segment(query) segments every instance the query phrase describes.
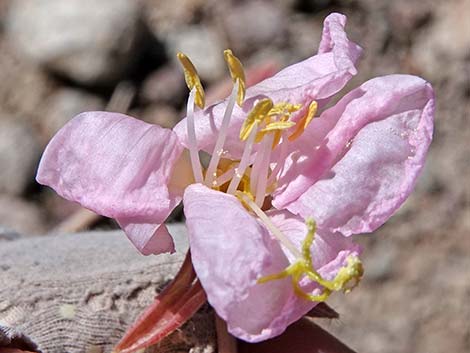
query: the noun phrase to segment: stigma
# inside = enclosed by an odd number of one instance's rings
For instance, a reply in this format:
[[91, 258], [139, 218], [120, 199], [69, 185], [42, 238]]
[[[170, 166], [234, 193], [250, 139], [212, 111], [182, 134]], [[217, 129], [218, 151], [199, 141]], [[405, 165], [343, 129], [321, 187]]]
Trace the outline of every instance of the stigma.
[[[322, 302], [326, 300], [332, 292], [341, 291], [348, 293], [359, 284], [364, 272], [362, 264], [358, 256], [354, 255], [347, 257], [345, 263], [337, 272], [335, 276], [332, 280], [326, 280], [314, 269], [311, 248], [313, 244], [316, 230], [316, 225], [313, 219], [307, 219], [306, 223], [308, 231], [306, 236], [302, 244], [302, 254], [296, 258], [298, 259], [281, 272], [262, 277], [258, 281], [259, 284], [290, 277], [296, 295], [307, 300], [315, 302]], [[307, 278], [321, 287], [321, 292], [317, 294], [308, 293], [301, 288], [300, 281], [305, 278]]]

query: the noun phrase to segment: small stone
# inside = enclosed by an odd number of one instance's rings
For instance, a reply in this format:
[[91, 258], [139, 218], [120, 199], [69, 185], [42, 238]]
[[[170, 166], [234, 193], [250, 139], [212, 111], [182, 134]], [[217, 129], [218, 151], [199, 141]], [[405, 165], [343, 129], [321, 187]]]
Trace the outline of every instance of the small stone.
[[71, 304], [62, 304], [59, 308], [59, 312], [61, 317], [69, 320], [74, 318], [76, 313], [76, 306]]
[[154, 102], [172, 104], [177, 104], [181, 102], [186, 88], [182, 71], [182, 69], [173, 65], [167, 65], [150, 74], [143, 84], [141, 95], [141, 98], [146, 102]]
[[39, 207], [34, 204], [21, 199], [5, 195], [0, 195], [0, 224], [4, 227], [12, 229], [20, 234], [33, 235], [43, 234], [45, 230], [45, 227], [43, 214]]
[[0, 193], [6, 193], [12, 195], [19, 195], [23, 193], [27, 187], [34, 179], [34, 175], [40, 156], [40, 149], [37, 138], [30, 127], [18, 119], [16, 121], [0, 116]]
[[[451, 6], [444, 4], [437, 8], [435, 19], [431, 26], [421, 33], [412, 49], [412, 56], [417, 66], [421, 69], [428, 79], [434, 80], [441, 79], [443, 75], [449, 75], [448, 71], [452, 70], [453, 76], [453, 80], [468, 82], [468, 77], [462, 73], [467, 65], [464, 61], [467, 59], [470, 52], [470, 25], [468, 20], [470, 13], [470, 3], [466, 0], [455, 0]], [[442, 69], [445, 64], [446, 70]]]
[[282, 12], [280, 8], [269, 2], [265, 1], [255, 1], [251, 2], [247, 2], [235, 7], [227, 13], [224, 22], [232, 49], [236, 52], [245, 52], [275, 44], [281, 44], [286, 38], [286, 17]]
[[124, 0], [69, 0], [65, 1], [49, 0], [18, 0], [13, 2], [6, 21], [7, 36], [19, 52], [38, 64], [82, 84], [92, 84], [96, 83], [105, 84], [118, 80], [135, 58], [138, 50], [142, 47], [139, 42], [141, 38], [142, 27], [139, 21], [141, 8], [140, 1]]
[[292, 56], [291, 61], [298, 61], [298, 58], [306, 58], [312, 56], [315, 52], [315, 43], [320, 43], [322, 32], [322, 23], [309, 16], [302, 15], [292, 16], [292, 21], [288, 27], [289, 37], [289, 43], [293, 49], [289, 51], [289, 55]]
[[369, 250], [364, 260], [364, 266], [366, 269], [366, 273], [365, 278], [370, 281], [382, 281], [386, 280], [391, 277], [394, 269], [394, 265], [397, 261], [397, 257], [398, 255], [397, 250], [393, 243], [389, 242], [382, 241], [378, 242], [376, 246]]
[[390, 2], [390, 8], [388, 17], [390, 26], [390, 34], [395, 38], [404, 42], [413, 35], [418, 28], [426, 23], [431, 18], [431, 8], [426, 1], [416, 2], [411, 7], [407, 0], [398, 0], [396, 1]]
[[53, 84], [49, 77], [41, 70], [37, 67], [26, 61], [14, 51], [11, 44], [0, 38], [0, 83], [0, 105], [2, 111], [14, 112], [17, 117], [24, 118], [29, 120], [37, 118], [39, 114], [38, 108], [43, 104], [45, 98], [50, 94]]
[[213, 81], [219, 79], [226, 69], [223, 54], [224, 47], [221, 43], [221, 40], [217, 32], [208, 27], [198, 25], [194, 25], [180, 28], [176, 31], [169, 33], [165, 39], [168, 46], [170, 55], [176, 65], [180, 65], [176, 57], [177, 52], [182, 52], [188, 56], [195, 66], [200, 76], [204, 80]]
[[44, 105], [45, 109], [42, 115], [43, 119], [39, 123], [43, 126], [47, 141], [61, 128], [71, 119], [78, 114], [85, 111], [90, 111], [103, 110], [105, 105], [104, 101], [100, 98], [82, 91], [69, 88], [64, 88], [57, 91], [46, 100]]
[[146, 24], [157, 37], [161, 36], [173, 31], [193, 21], [196, 13], [201, 11], [207, 0], [178, 0], [176, 7], [174, 0], [161, 0], [157, 1], [153, 0], [144, 0], [144, 15]]

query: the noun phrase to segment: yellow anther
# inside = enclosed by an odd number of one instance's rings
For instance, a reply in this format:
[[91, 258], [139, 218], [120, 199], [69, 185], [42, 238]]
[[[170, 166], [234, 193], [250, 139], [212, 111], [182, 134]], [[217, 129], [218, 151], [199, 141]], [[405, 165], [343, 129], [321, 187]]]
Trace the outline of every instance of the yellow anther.
[[245, 96], [246, 87], [246, 83], [244, 71], [243, 67], [239, 59], [233, 55], [232, 50], [228, 49], [224, 51], [224, 57], [229, 69], [232, 80], [234, 84], [238, 84], [237, 105], [242, 106]]
[[267, 115], [270, 110], [273, 106], [273, 101], [267, 98], [259, 101], [253, 108], [248, 115], [241, 128], [240, 133], [240, 139], [244, 141], [248, 138], [255, 124], [261, 122]]
[[313, 119], [317, 111], [318, 107], [318, 105], [316, 101], [312, 101], [309, 106], [308, 109], [307, 114], [298, 121], [296, 130], [288, 137], [289, 141], [292, 141], [298, 138], [304, 131]]
[[190, 90], [194, 89], [196, 90], [195, 99], [195, 103], [199, 108], [203, 109], [205, 105], [205, 93], [196, 69], [194, 65], [186, 55], [178, 51], [177, 56], [183, 68], [185, 80], [187, 85]]
[[[313, 243], [316, 229], [316, 225], [313, 219], [307, 219], [306, 223], [308, 231], [306, 236], [302, 244], [302, 257], [282, 271], [276, 274], [265, 276], [259, 279], [257, 283], [265, 283], [269, 281], [282, 279], [287, 277], [291, 277], [294, 292], [299, 296], [305, 299], [318, 302], [326, 300], [333, 291], [338, 291], [342, 290], [346, 293], [350, 292], [359, 282], [363, 274], [363, 269], [362, 264], [357, 256], [352, 255], [347, 258], [347, 264], [339, 270], [333, 280], [326, 280], [313, 268], [313, 264], [311, 252], [311, 247]], [[305, 276], [323, 287], [322, 293], [315, 295], [304, 292], [298, 282]]]
[[295, 125], [295, 123], [291, 121], [276, 121], [278, 122], [274, 122], [267, 124], [267, 126], [260, 131], [265, 132], [266, 132], [282, 130], [287, 129]]
[[279, 115], [284, 116], [288, 116], [294, 112], [299, 110], [302, 108], [302, 104], [294, 104], [286, 102], [281, 102], [275, 104], [269, 113], [270, 116]]
[[272, 146], [273, 149], [279, 143], [281, 136], [282, 130], [288, 129], [295, 125], [295, 123], [291, 121], [280, 121], [273, 122], [267, 124], [266, 127], [260, 130], [256, 137], [255, 142], [260, 142], [264, 137], [267, 133], [275, 133], [274, 138]]

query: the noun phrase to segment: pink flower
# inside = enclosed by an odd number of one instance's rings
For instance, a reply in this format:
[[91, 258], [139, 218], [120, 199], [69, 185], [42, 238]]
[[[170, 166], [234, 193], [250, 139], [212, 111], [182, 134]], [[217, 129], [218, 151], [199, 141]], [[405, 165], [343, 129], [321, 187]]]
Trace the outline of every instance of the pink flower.
[[[202, 87], [189, 60], [181, 54], [187, 82], [191, 89], [188, 105], [188, 116], [177, 125], [173, 131], [139, 121], [121, 114], [102, 112], [91, 112], [78, 115], [55, 136], [46, 149], [38, 171], [38, 182], [52, 187], [61, 195], [101, 214], [116, 219], [136, 247], [144, 254], [174, 251], [174, 244], [163, 222], [183, 198], [193, 265], [210, 303], [227, 323], [231, 334], [253, 343], [278, 335], [334, 291], [349, 291], [361, 278], [360, 249], [351, 239], [350, 235], [372, 232], [384, 223], [404, 201], [413, 189], [432, 138], [434, 107], [434, 95], [430, 84], [420, 78], [407, 75], [393, 75], [372, 79], [349, 93], [328, 109], [328, 101], [344, 87], [356, 72], [355, 64], [361, 53], [361, 48], [348, 39], [344, 31], [346, 18], [339, 14], [332, 14], [326, 18], [318, 54], [286, 69], [245, 91], [244, 75], [239, 62], [228, 50], [225, 54], [235, 85], [229, 98], [204, 110], [195, 109], [195, 105], [204, 106]], [[194, 179], [179, 171], [186, 166], [185, 147], [189, 150]], [[202, 168], [197, 153], [201, 149], [213, 155], [207, 168]], [[318, 110], [319, 116], [311, 120]]]

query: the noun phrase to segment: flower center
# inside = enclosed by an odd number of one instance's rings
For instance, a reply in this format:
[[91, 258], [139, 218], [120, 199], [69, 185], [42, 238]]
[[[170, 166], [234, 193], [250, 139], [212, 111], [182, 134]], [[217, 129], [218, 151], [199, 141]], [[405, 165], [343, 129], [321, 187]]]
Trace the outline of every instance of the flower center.
[[[326, 300], [332, 291], [350, 291], [359, 281], [363, 272], [362, 264], [356, 256], [351, 256], [346, 260], [347, 264], [340, 269], [333, 280], [325, 280], [313, 267], [311, 249], [314, 239], [316, 226], [312, 218], [306, 221], [308, 231], [300, 252], [296, 247], [273, 223], [263, 210], [272, 206], [264, 206], [266, 199], [274, 189], [287, 153], [287, 144], [301, 136], [316, 114], [318, 106], [316, 100], [310, 103], [304, 115], [295, 122], [291, 120], [291, 116], [302, 109], [302, 104], [295, 104], [288, 102], [274, 102], [268, 98], [261, 99], [256, 102], [244, 121], [239, 134], [240, 140], [245, 142], [244, 149], [240, 160], [234, 161], [222, 158], [224, 154], [224, 146], [235, 104], [242, 106], [244, 101], [246, 88], [244, 71], [241, 63], [233, 54], [231, 50], [224, 50], [224, 56], [234, 85], [228, 100], [224, 114], [208, 167], [203, 174], [198, 152], [194, 118], [195, 105], [203, 110], [205, 102], [203, 88], [194, 66], [186, 55], [179, 52], [177, 56], [183, 67], [186, 82], [190, 91], [187, 107], [187, 126], [188, 144], [195, 181], [204, 184], [213, 189], [236, 196], [248, 211], [253, 212], [264, 224], [271, 233], [297, 260], [280, 273], [259, 278], [258, 283], [290, 277], [296, 294], [305, 299], [318, 302]], [[323, 287], [321, 294], [309, 294], [302, 289], [300, 283], [305, 277]], [[272, 158], [274, 149], [279, 149], [276, 160]]]

